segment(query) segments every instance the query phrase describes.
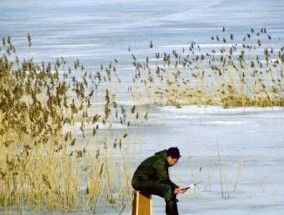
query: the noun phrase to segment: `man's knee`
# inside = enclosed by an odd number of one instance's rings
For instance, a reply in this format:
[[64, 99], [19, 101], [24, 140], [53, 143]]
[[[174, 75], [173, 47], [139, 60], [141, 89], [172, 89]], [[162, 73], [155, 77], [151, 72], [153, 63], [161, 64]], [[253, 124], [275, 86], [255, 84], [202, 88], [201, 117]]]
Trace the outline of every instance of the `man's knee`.
[[174, 192], [173, 188], [169, 185], [167, 184], [163, 184], [155, 182], [150, 181], [144, 182], [146, 181], [141, 182], [141, 181], [132, 180], [132, 187], [136, 190], [137, 190], [150, 193], [151, 194], [157, 195], [163, 198], [167, 201], [170, 200], [174, 198]]

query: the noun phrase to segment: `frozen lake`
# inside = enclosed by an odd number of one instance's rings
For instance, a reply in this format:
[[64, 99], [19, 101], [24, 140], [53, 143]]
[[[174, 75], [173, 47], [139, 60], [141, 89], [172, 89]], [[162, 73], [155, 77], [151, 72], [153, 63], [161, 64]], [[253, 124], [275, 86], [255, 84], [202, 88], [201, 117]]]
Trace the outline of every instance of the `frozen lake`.
[[[247, 215], [260, 214], [264, 215], [273, 214], [282, 214], [284, 209], [283, 198], [284, 187], [283, 183], [284, 175], [284, 146], [283, 142], [284, 138], [283, 130], [284, 126], [284, 108], [243, 108], [225, 109], [218, 107], [201, 107], [191, 106], [178, 109], [171, 107], [164, 107], [153, 110], [151, 117], [144, 129], [136, 138], [143, 140], [141, 151], [142, 155], [138, 152], [136, 163], [157, 151], [173, 146], [179, 146], [182, 156], [178, 164], [170, 169], [170, 173], [173, 181], [180, 185], [186, 186], [192, 183], [202, 181], [194, 190], [190, 190], [186, 193], [178, 195], [180, 214], [198, 214], [202, 215], [217, 214], [243, 214]], [[153, 214], [163, 214], [164, 208], [164, 199], [153, 196]], [[117, 214], [109, 209], [102, 208], [98, 210], [98, 214]], [[129, 205], [122, 214], [129, 214]]]
[[[31, 57], [39, 61], [51, 61], [63, 56], [70, 63], [79, 58], [87, 68], [96, 68], [102, 63], [111, 61], [116, 57], [121, 65], [126, 64], [130, 55], [128, 48], [137, 55], [145, 56], [149, 50], [149, 41], [153, 41], [154, 47], [164, 51], [183, 46], [188, 47], [193, 40], [198, 44], [209, 44], [211, 36], [219, 35], [223, 26], [226, 27], [226, 31], [234, 33], [236, 40], [241, 39], [248, 33], [252, 27], [256, 30], [265, 27], [273, 38], [283, 38], [278, 42], [283, 45], [284, 25], [284, 13], [282, 9], [284, 5], [283, 0], [274, 0], [270, 1], [262, 0], [237, 1], [219, 0], [208, 1], [204, 0], [182, 0], [178, 1], [168, 0], [106, 0], [102, 1], [90, 0], [64, 0], [60, 1], [54, 0], [45, 1], [25, 0], [1, 0], [0, 5], [0, 27], [1, 37], [11, 36], [19, 55], [25, 57]], [[28, 32], [32, 38], [32, 48], [28, 48], [27, 36]]]
[[[171, 173], [177, 183], [184, 185], [201, 180], [202, 182], [196, 189], [180, 196], [179, 208], [182, 214], [282, 214], [284, 207], [283, 202], [284, 198], [283, 194], [284, 188], [282, 182], [284, 178], [284, 161], [283, 154], [284, 146], [283, 142], [284, 136], [282, 131], [284, 127], [284, 109], [233, 109], [227, 110], [216, 107], [186, 107], [179, 109], [168, 107], [162, 107], [154, 116], [155, 120], [150, 124], [145, 136], [145, 150], [148, 156], [152, 148], [156, 150], [173, 146], [179, 146], [184, 155], [176, 167], [172, 168]], [[162, 214], [163, 208], [161, 208], [163, 201], [157, 197], [154, 201], [154, 214]], [[224, 185], [224, 194], [223, 199], [221, 189]], [[221, 161], [219, 162], [218, 149]], [[150, 142], [154, 145], [149, 147]], [[226, 195], [230, 196], [225, 200]], [[220, 177], [220, 167], [222, 176]]]
[[[178, 1], [168, 0], [106, 0], [102, 1], [90, 0], [64, 0], [60, 1], [54, 0], [0, 0], [0, 30], [1, 38], [11, 36], [20, 58], [33, 58], [37, 61], [52, 61], [63, 56], [69, 64], [78, 58], [89, 71], [96, 71], [100, 64], [117, 59], [120, 67], [118, 72], [126, 84], [129, 79], [129, 65], [131, 54], [143, 57], [153, 53], [149, 49], [149, 41], [153, 42], [155, 48], [161, 52], [188, 46], [193, 41], [201, 45], [210, 47], [210, 36], [220, 34], [223, 25], [228, 32], [233, 32], [240, 41], [252, 28], [257, 29], [265, 27], [278, 45], [283, 46], [284, 32], [284, 0], [253, 0], [243, 1], [215, 0], [211, 1], [199, 0], [182, 0]], [[195, 190], [179, 196], [179, 204], [180, 214], [215, 214], [274, 215], [283, 214], [284, 208], [284, 132], [284, 110], [280, 108], [257, 109], [253, 108], [225, 109], [217, 107], [185, 107], [178, 109], [171, 107], [152, 108], [148, 120], [142, 130], [133, 128], [133, 132], [142, 143], [138, 158], [133, 162], [138, 164], [140, 158], [145, 158], [162, 149], [172, 146], [179, 146], [183, 156], [179, 163], [171, 169], [172, 180], [185, 186], [193, 182], [202, 181]], [[161, 198], [154, 197], [153, 214], [163, 214], [165, 204]], [[118, 210], [101, 207], [97, 209], [97, 214], [118, 214]], [[28, 49], [27, 34], [32, 35], [32, 47]], [[122, 214], [130, 214], [128, 205]]]

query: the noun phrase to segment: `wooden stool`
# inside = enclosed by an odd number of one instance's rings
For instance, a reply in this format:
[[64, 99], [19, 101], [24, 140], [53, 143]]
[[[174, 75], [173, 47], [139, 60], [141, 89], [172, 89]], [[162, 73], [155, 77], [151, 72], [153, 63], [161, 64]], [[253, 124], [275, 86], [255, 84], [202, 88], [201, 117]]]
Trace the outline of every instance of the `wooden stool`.
[[133, 196], [134, 194], [132, 205], [132, 215], [152, 215], [152, 198], [151, 194], [141, 192], [137, 191], [133, 191]]

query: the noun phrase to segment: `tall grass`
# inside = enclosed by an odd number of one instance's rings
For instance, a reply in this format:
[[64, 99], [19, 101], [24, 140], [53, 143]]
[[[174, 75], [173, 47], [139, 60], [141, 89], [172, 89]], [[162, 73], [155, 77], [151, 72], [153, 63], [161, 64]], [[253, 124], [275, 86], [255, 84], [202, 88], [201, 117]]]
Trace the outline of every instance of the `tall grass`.
[[224, 172], [224, 168], [223, 168], [220, 155], [218, 143], [217, 146], [218, 157], [219, 165], [219, 169], [220, 185], [222, 197], [223, 198], [225, 199], [230, 198], [229, 191], [227, 187], [226, 177]]
[[[102, 65], [99, 71], [94, 74], [86, 72], [78, 59], [74, 63], [72, 68], [67, 66], [63, 58], [57, 60], [53, 63], [36, 63], [31, 59], [20, 60], [15, 53], [15, 48], [12, 43], [12, 38], [3, 38], [2, 51], [0, 62], [0, 182], [1, 189], [0, 196], [0, 207], [4, 210], [15, 207], [19, 210], [50, 210], [71, 211], [84, 207], [93, 211], [96, 202], [101, 198], [103, 193], [107, 193], [107, 199], [109, 203], [116, 203], [116, 199], [126, 198], [130, 193], [129, 189], [121, 190], [122, 186], [126, 187], [129, 182], [129, 160], [122, 152], [127, 146], [128, 129], [133, 113], [130, 109], [122, 105], [118, 105], [115, 99], [116, 90], [111, 83], [117, 76], [111, 63], [107, 66]], [[111, 128], [117, 122], [122, 128], [120, 133]], [[119, 197], [112, 197], [115, 192], [119, 192]], [[136, 116], [131, 122], [140, 121]], [[122, 176], [119, 184], [117, 184], [117, 178]], [[27, 39], [31, 46], [31, 38]], [[134, 112], [138, 114], [139, 108]], [[124, 155], [122, 160], [119, 155]]]
[[[267, 47], [273, 40], [264, 28], [257, 31], [251, 29], [241, 42], [234, 39], [234, 35], [224, 31], [218, 36], [212, 36], [211, 41], [217, 48], [209, 50], [193, 42], [186, 48], [165, 53], [155, 52], [155, 44], [151, 43], [154, 56], [146, 56], [144, 61], [139, 61], [133, 54], [133, 82], [129, 89], [129, 96], [136, 104], [131, 106], [120, 105], [116, 99], [120, 81], [116, 71], [117, 61], [101, 66], [97, 71], [88, 72], [77, 58], [70, 67], [62, 57], [51, 63], [35, 63], [32, 58], [20, 60], [10, 37], [3, 39], [1, 49], [0, 72], [0, 210], [8, 210], [15, 207], [19, 210], [52, 210], [65, 212], [81, 209], [94, 210], [102, 197], [112, 204], [117, 204], [121, 199], [127, 201], [131, 194], [130, 182], [131, 178], [131, 165], [133, 145], [129, 144], [130, 136], [129, 128], [132, 124], [145, 122], [149, 116], [147, 111], [148, 105], [174, 105], [178, 107], [185, 105], [221, 105], [225, 107], [252, 106], [284, 106], [284, 70], [283, 66], [284, 56], [284, 47]], [[28, 36], [28, 46], [32, 46], [30, 34]], [[220, 183], [225, 181], [220, 171]], [[210, 190], [210, 178], [208, 178], [208, 187]], [[236, 189], [239, 178], [234, 185]], [[121, 129], [113, 129], [119, 125]]]
[[274, 47], [279, 43], [278, 38], [272, 38], [264, 27], [257, 31], [252, 29], [244, 36], [243, 40], [236, 40], [233, 34], [222, 30], [220, 35], [212, 36], [211, 39], [212, 48], [207, 48], [192, 42], [189, 47], [185, 47], [181, 50], [173, 50], [169, 53], [161, 53], [157, 52], [152, 56], [146, 57], [144, 61], [139, 61], [134, 58], [133, 64], [135, 68], [134, 84], [137, 88], [146, 89], [145, 96], [149, 96], [152, 100], [153, 104], [162, 105], [175, 105], [179, 107], [183, 105], [220, 105], [226, 107], [238, 107], [255, 106], [259, 107], [276, 106], [284, 106], [284, 69], [283, 65], [284, 59], [284, 47]]
[[243, 167], [244, 159], [241, 159], [239, 162], [237, 173], [235, 182], [234, 187], [234, 192], [236, 192], [240, 181], [240, 178]]

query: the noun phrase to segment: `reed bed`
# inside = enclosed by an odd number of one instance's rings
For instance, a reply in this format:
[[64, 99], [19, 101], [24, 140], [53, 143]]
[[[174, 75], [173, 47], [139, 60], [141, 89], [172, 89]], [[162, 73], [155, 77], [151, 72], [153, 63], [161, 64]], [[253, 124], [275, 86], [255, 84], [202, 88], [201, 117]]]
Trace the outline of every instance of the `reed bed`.
[[144, 95], [149, 97], [149, 101], [153, 101], [153, 105], [173, 105], [180, 107], [183, 105], [216, 105], [226, 107], [240, 107], [255, 106], [259, 107], [276, 106], [284, 106], [284, 96], [283, 92], [284, 86], [284, 70], [283, 66], [284, 56], [284, 47], [278, 46], [280, 38], [273, 38], [268, 33], [266, 28], [262, 28], [257, 31], [252, 28], [241, 40], [236, 40], [234, 34], [228, 32], [223, 28], [221, 34], [212, 36], [209, 42], [212, 48], [204, 47], [193, 42], [187, 47], [167, 53], [155, 52], [153, 43], [150, 44], [154, 54], [153, 56], [148, 56], [142, 61], [138, 61], [137, 57], [133, 56], [133, 62], [135, 73], [133, 80], [135, 89], [145, 89]]
[[[0, 198], [0, 208], [5, 211], [11, 209], [30, 211], [41, 211], [45, 210], [67, 212], [84, 208], [88, 210], [95, 210], [96, 202], [106, 193], [107, 201], [111, 204], [116, 204], [130, 196], [129, 181], [130, 175], [129, 158], [124, 154], [124, 150], [131, 150], [128, 146], [128, 128], [132, 122], [140, 121], [138, 117], [133, 118], [133, 114], [138, 115], [139, 107], [134, 110], [122, 105], [118, 105], [116, 101], [116, 90], [111, 83], [117, 78], [114, 67], [111, 62], [108, 66], [101, 65], [100, 69], [94, 74], [86, 72], [79, 59], [75, 60], [72, 67], [67, 67], [65, 60], [62, 58], [53, 63], [36, 63], [31, 59], [20, 60], [17, 56], [11, 38], [3, 38], [1, 50], [0, 71], [0, 182], [1, 189]], [[121, 126], [120, 130], [112, 128], [117, 124]], [[28, 34], [29, 47], [31, 45], [31, 38]], [[123, 175], [120, 181], [116, 179]]]
[[[129, 95], [136, 105], [120, 105], [117, 101], [117, 95], [120, 79], [116, 72], [117, 59], [107, 65], [101, 65], [97, 71], [86, 72], [83, 64], [77, 58], [71, 67], [62, 57], [51, 63], [35, 63], [32, 58], [20, 60], [10, 37], [2, 39], [0, 70], [0, 186], [0, 210], [8, 210], [57, 211], [66, 212], [84, 209], [94, 211], [101, 198], [106, 198], [107, 202], [113, 205], [129, 202], [131, 194], [130, 182], [131, 178], [131, 163], [134, 145], [128, 142], [133, 139], [129, 130], [130, 125], [141, 125], [150, 117], [147, 111], [148, 105], [174, 105], [178, 107], [185, 105], [220, 105], [226, 107], [263, 106], [284, 106], [284, 71], [283, 67], [284, 55], [284, 47], [269, 48], [268, 44], [274, 44], [271, 37], [264, 27], [258, 31], [251, 29], [241, 42], [235, 41], [234, 36], [223, 28], [221, 36], [212, 36], [211, 43], [218, 48], [207, 49], [193, 42], [189, 46], [179, 51], [173, 50], [169, 53], [155, 52], [155, 46], [151, 41], [149, 47], [155, 54], [140, 62], [132, 53], [133, 65], [133, 83], [129, 83]], [[32, 46], [31, 38], [28, 34], [28, 46]], [[234, 187], [237, 188], [238, 179]]]

